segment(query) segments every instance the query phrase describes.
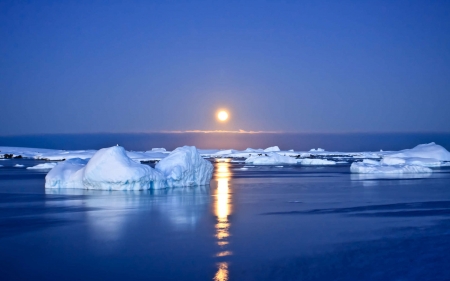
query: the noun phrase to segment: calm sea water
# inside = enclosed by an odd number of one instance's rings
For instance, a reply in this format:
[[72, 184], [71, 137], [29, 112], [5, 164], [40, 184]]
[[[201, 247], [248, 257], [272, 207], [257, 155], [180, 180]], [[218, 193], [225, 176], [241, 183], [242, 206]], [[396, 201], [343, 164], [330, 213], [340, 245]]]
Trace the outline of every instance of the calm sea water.
[[51, 191], [43, 189], [45, 173], [12, 167], [18, 163], [31, 167], [41, 161], [13, 159], [0, 161], [0, 215], [0, 275], [3, 280], [263, 280], [450, 280], [449, 256], [450, 250], [450, 169], [435, 169], [433, 175], [385, 179], [350, 175], [348, 164], [332, 167], [271, 166], [243, 168], [243, 164], [226, 162], [215, 163], [215, 174], [210, 186], [135, 192], [101, 192], [77, 190]]
[[119, 144], [129, 150], [148, 150], [155, 147], [163, 147], [170, 150], [183, 145], [194, 145], [199, 148], [206, 149], [228, 149], [264, 148], [277, 145], [282, 149], [308, 150], [319, 147], [331, 151], [362, 151], [397, 150], [410, 148], [423, 143], [435, 142], [450, 150], [450, 133], [431, 134], [419, 133], [350, 134], [269, 134], [265, 133], [253, 134], [218, 133], [142, 133], [140, 134], [81, 134], [47, 135], [0, 136], [0, 146], [16, 146], [61, 149], [98, 149]]

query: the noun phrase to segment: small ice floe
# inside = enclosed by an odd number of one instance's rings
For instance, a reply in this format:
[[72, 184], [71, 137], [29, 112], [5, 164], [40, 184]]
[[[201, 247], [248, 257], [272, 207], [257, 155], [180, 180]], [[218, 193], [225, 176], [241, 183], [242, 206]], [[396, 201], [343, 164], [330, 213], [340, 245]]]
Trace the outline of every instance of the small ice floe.
[[241, 167], [243, 168], [240, 168], [240, 170], [247, 170], [249, 169], [245, 167]]
[[274, 166], [278, 168], [283, 168], [285, 166]]
[[21, 168], [25, 166], [21, 164], [17, 164], [13, 166], [19, 168]]
[[314, 149], [314, 148], [309, 151], [311, 152], [324, 152], [325, 150], [321, 148]]
[[356, 162], [352, 163], [350, 169], [352, 173], [369, 174], [403, 174], [426, 173], [432, 173], [431, 169], [427, 167], [416, 165], [409, 165], [404, 162], [391, 159], [387, 161], [383, 162], [383, 159], [381, 162], [373, 160], [366, 159], [361, 162]]
[[299, 161], [298, 162], [303, 165], [335, 165], [336, 163], [335, 161], [323, 159], [311, 159], [305, 158], [307, 159], [299, 159]]
[[35, 165], [37, 166], [27, 167], [27, 169], [44, 170], [49, 170], [53, 168], [58, 164], [54, 162], [49, 162], [51, 163], [46, 163]]
[[266, 154], [268, 156], [252, 156], [246, 159], [245, 163], [249, 163], [259, 165], [266, 165], [287, 164], [297, 164], [297, 159], [287, 156], [282, 156], [275, 152], [270, 152]]

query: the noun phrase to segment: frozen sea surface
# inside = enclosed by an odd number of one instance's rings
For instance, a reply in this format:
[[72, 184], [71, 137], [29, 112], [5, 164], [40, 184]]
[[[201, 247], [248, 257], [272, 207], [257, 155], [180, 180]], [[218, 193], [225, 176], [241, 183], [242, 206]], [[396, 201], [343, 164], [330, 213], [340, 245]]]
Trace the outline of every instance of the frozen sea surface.
[[[401, 178], [350, 174], [349, 165], [336, 165], [332, 167], [268, 166], [248, 166], [243, 170], [244, 163], [215, 162], [215, 174], [210, 187], [179, 188], [151, 191], [124, 191], [44, 190], [45, 171], [24, 169], [45, 162], [34, 160], [14, 159], [1, 161], [0, 176], [0, 280], [446, 280], [450, 280], [450, 168], [433, 169], [433, 174], [412, 175]], [[25, 168], [15, 168], [15, 164], [23, 164]]]

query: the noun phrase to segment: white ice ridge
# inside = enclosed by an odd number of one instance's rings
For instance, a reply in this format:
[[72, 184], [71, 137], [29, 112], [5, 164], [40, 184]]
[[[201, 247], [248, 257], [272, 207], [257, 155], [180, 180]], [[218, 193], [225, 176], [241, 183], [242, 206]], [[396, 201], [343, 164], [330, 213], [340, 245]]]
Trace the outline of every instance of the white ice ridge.
[[35, 166], [29, 167], [27, 167], [27, 169], [44, 170], [49, 170], [53, 168], [58, 164], [54, 162], [49, 162], [51, 163], [45, 163], [39, 164]]
[[194, 146], [183, 146], [185, 147], [180, 147], [171, 152], [167, 157], [163, 159], [156, 165], [155, 169], [161, 172], [164, 176], [168, 187], [190, 186], [197, 185], [208, 185], [212, 177], [213, 166], [210, 162], [202, 158]]
[[257, 165], [266, 165], [287, 164], [297, 164], [297, 160], [294, 158], [287, 156], [283, 156], [275, 152], [271, 152], [267, 153], [267, 156], [252, 156], [246, 159], [244, 163], [251, 163]]
[[70, 159], [60, 163], [47, 174], [45, 188], [74, 188], [108, 190], [133, 190], [156, 189], [178, 186], [207, 185], [212, 177], [212, 164], [208, 161], [203, 159], [198, 153], [195, 147], [185, 147], [179, 148], [170, 153], [168, 157], [159, 162], [155, 170], [149, 166], [141, 164], [129, 157], [123, 147], [117, 146], [101, 149], [88, 161], [80, 159]]
[[431, 169], [427, 167], [416, 165], [410, 165], [396, 161], [388, 161], [388, 163], [382, 161], [378, 161], [366, 159], [361, 162], [356, 162], [352, 163], [350, 169], [352, 173], [371, 174], [401, 174], [424, 173], [432, 173]]
[[139, 190], [164, 188], [164, 178], [161, 173], [147, 165], [138, 163], [127, 156], [125, 149], [119, 146], [113, 146], [113, 147], [101, 149], [91, 158], [85, 167], [83, 173], [83, 186], [87, 189], [112, 190]]
[[383, 155], [382, 164], [387, 165], [396, 165], [400, 164], [411, 165], [415, 165], [427, 167], [434, 167], [445, 166], [449, 164], [445, 162], [450, 160], [450, 152], [441, 146], [436, 144], [433, 141], [432, 143], [419, 145], [411, 149], [407, 149], [396, 152], [390, 152]]

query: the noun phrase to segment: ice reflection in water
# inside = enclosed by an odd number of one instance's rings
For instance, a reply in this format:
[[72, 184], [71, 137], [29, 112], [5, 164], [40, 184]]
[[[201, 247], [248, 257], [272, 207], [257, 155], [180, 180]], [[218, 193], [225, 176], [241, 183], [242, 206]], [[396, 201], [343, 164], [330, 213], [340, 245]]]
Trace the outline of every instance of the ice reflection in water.
[[144, 211], [158, 212], [165, 216], [174, 229], [183, 231], [194, 228], [201, 216], [205, 214], [209, 201], [209, 186], [195, 186], [197, 187], [171, 188], [159, 190], [135, 191], [113, 191], [70, 189], [45, 189], [46, 194], [53, 195], [82, 195], [87, 196], [74, 200], [45, 201], [47, 205], [57, 205], [57, 207], [86, 207], [88, 210], [85, 214], [88, 224], [93, 236], [97, 239], [112, 241], [120, 240], [131, 214], [138, 212]]
[[[217, 189], [215, 191], [215, 215], [217, 218], [217, 222], [215, 226], [216, 232], [217, 244], [221, 250], [216, 255], [216, 257], [223, 257], [231, 255], [233, 253], [228, 250], [228, 241], [230, 224], [228, 217], [231, 213], [231, 194], [229, 191], [229, 181], [231, 176], [230, 167], [230, 163], [221, 161], [222, 162], [217, 163], [216, 170]], [[228, 262], [221, 262], [217, 264], [218, 269], [213, 279], [216, 281], [224, 281], [228, 280]]]

